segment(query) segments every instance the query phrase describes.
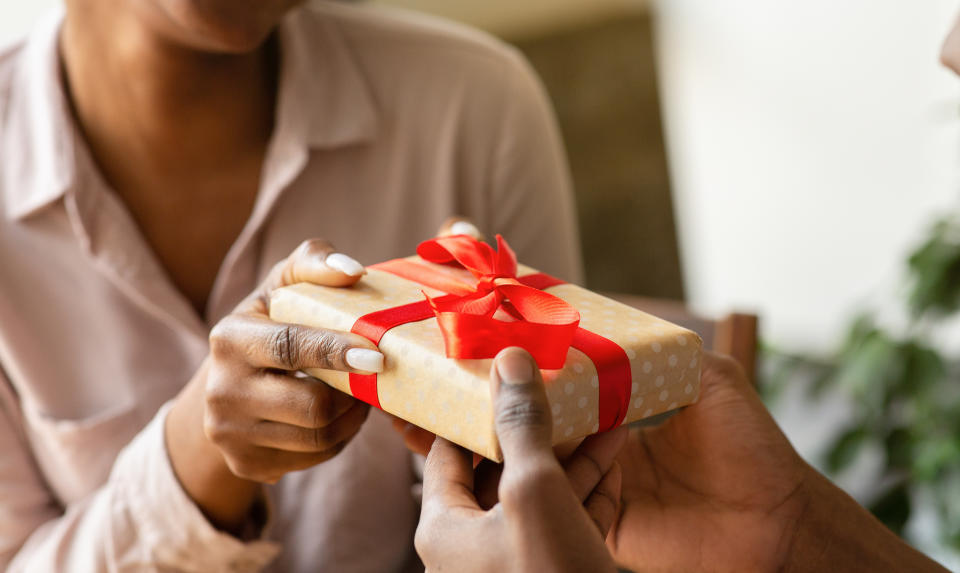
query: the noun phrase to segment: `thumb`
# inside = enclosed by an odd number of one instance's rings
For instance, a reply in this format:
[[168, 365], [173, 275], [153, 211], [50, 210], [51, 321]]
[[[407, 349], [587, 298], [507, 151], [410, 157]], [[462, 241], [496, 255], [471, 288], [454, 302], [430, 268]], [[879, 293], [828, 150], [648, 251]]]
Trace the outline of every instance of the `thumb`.
[[555, 462], [552, 447], [552, 416], [540, 372], [534, 360], [525, 350], [518, 348], [507, 348], [500, 352], [494, 360], [491, 376], [494, 398], [495, 427], [507, 466], [546, 455]]

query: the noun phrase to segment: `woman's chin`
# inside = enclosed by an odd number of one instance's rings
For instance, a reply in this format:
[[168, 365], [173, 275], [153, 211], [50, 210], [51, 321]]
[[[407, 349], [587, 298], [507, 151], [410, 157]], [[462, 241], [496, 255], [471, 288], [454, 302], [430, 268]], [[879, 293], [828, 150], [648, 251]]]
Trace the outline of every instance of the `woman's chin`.
[[302, 3], [298, 0], [155, 0], [160, 4], [168, 19], [174, 40], [195, 49], [212, 52], [230, 54], [241, 54], [255, 51], [263, 44], [291, 8]]

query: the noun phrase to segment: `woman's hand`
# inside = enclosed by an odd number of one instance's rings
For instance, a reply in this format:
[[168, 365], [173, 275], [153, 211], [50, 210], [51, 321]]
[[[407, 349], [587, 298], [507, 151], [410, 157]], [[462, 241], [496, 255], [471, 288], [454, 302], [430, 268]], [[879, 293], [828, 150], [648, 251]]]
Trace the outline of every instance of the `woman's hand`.
[[[422, 514], [414, 542], [428, 571], [499, 571], [614, 571], [614, 564], [602, 540], [616, 516], [620, 485], [620, 471], [613, 459], [622, 446], [625, 432], [620, 430], [594, 436], [584, 441], [562, 467], [551, 446], [552, 417], [540, 374], [530, 355], [519, 348], [502, 350], [494, 362], [491, 374], [495, 407], [495, 425], [504, 457], [503, 473], [493, 472], [490, 483], [480, 483], [481, 476], [475, 475], [471, 454], [439, 437], [435, 441], [425, 464]], [[482, 488], [495, 484], [498, 498], [489, 502], [493, 508], [484, 510]]]
[[366, 373], [382, 371], [383, 357], [372, 343], [361, 336], [350, 333], [273, 322], [269, 319], [268, 302], [273, 289], [301, 282], [342, 287], [354, 285], [366, 271], [351, 257], [337, 253], [323, 240], [306, 241], [284, 261], [276, 265], [262, 285], [210, 331], [210, 354], [198, 373], [178, 397], [166, 422], [167, 444], [173, 467], [185, 490], [214, 523], [230, 531], [243, 525], [259, 490], [256, 482], [275, 482], [287, 473], [305, 469], [327, 460], [339, 453], [360, 429], [368, 413], [368, 406], [320, 381], [298, 374], [302, 369], [313, 368]]

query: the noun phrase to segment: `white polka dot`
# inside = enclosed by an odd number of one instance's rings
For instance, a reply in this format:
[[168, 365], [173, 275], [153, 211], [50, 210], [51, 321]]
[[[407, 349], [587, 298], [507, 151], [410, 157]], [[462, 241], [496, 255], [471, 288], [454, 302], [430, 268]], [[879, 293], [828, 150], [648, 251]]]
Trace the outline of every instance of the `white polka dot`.
[[582, 409], [586, 407], [588, 401], [586, 397], [580, 397], [577, 403], [578, 407]]
[[652, 408], [648, 408], [644, 413], [643, 416], [645, 417], [649, 417], [651, 416], [653, 412]]
[[562, 409], [562, 404], [558, 403], [554, 403], [552, 406], [552, 412], [554, 416], [558, 415]]
[[693, 392], [693, 388], [692, 384], [687, 384], [684, 389], [684, 394], [689, 395]]
[[643, 402], [643, 397], [639, 397], [634, 401], [633, 406], [633, 407], [638, 409], [642, 406]]
[[631, 349], [626, 349], [626, 353], [629, 359], [632, 360], [636, 359], [636, 354], [635, 350]]
[[660, 401], [666, 401], [669, 396], [669, 392], [666, 390], [662, 390], [659, 396]]
[[454, 435], [459, 436], [461, 433], [461, 427], [456, 424], [452, 426], [451, 430]]
[[682, 335], [678, 335], [676, 338], [677, 342], [679, 346], [683, 347], [687, 345], [687, 339], [686, 337]]
[[678, 407], [678, 403], [676, 402], [671, 402], [668, 407], [669, 410], [672, 410], [677, 408]]
[[655, 382], [655, 386], [659, 388], [663, 386], [665, 381], [664, 376], [660, 375], [656, 377]]
[[404, 404], [406, 412], [407, 410], [408, 412], [413, 410], [413, 403], [409, 401], [408, 401]]
[[558, 426], [562, 425], [563, 421], [563, 417], [561, 416], [559, 417], [557, 417], [554, 422], [555, 425]]
[[436, 424], [437, 422], [437, 417], [435, 412], [431, 412], [428, 418], [430, 423], [432, 424]]
[[648, 374], [652, 371], [653, 367], [653, 365], [651, 362], [647, 361], [646, 363], [645, 361], [642, 368], [644, 373]]
[[568, 426], [564, 431], [564, 436], [567, 437], [571, 436], [574, 430], [573, 426]]
[[651, 349], [652, 349], [654, 353], [660, 353], [662, 349], [661, 343], [657, 342], [653, 342], [651, 345]]
[[674, 367], [678, 364], [678, 360], [676, 355], [671, 355], [668, 360], [668, 362], [670, 367]]
[[573, 368], [576, 373], [581, 373], [585, 370], [584, 369], [583, 365], [579, 363], [575, 364], [574, 364]]
[[697, 358], [693, 358], [689, 364], [689, 368], [691, 369], [695, 369], [697, 366]]
[[598, 388], [599, 386], [599, 380], [598, 376], [594, 375], [591, 379], [590, 383], [592, 388]]
[[593, 420], [593, 414], [592, 412], [588, 412], [586, 417], [586, 421], [589, 422]]
[[632, 394], [636, 394], [638, 392], [639, 388], [639, 383], [635, 382], [632, 383], [631, 392]]
[[596, 434], [599, 430], [599, 424], [598, 422], [594, 424], [591, 431]]
[[572, 395], [575, 389], [575, 386], [573, 382], [567, 382], [565, 386], [564, 391], [567, 395]]

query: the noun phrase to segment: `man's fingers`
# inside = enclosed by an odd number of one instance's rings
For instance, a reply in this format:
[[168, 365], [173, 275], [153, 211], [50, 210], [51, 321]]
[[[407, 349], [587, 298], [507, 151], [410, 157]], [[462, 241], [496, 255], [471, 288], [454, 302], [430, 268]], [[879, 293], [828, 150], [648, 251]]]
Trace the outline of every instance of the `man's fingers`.
[[250, 314], [235, 314], [229, 316], [216, 325], [210, 335], [211, 353], [215, 356], [241, 356], [251, 367], [292, 371], [308, 369], [325, 369], [349, 372], [374, 373], [383, 371], [384, 357], [370, 341], [363, 337], [352, 333], [274, 322], [266, 318]]
[[479, 240], [483, 240], [483, 235], [476, 225], [469, 220], [463, 217], [455, 216], [447, 219], [439, 229], [437, 236], [440, 237], [455, 235], [467, 235]]
[[413, 452], [424, 456], [428, 455], [437, 435], [413, 424], [404, 422], [404, 426], [401, 430], [405, 446]]
[[708, 351], [704, 351], [702, 357], [702, 367], [701, 378], [702, 390], [715, 385], [739, 385], [750, 386], [743, 368], [736, 360], [729, 356]]
[[444, 439], [438, 437], [434, 442], [424, 464], [423, 498], [423, 511], [426, 516], [430, 512], [443, 512], [453, 508], [475, 509], [480, 511], [473, 493], [474, 477], [471, 452], [459, 447]]
[[508, 471], [511, 465], [520, 465], [531, 459], [555, 459], [551, 446], [552, 438], [552, 416], [540, 373], [535, 362], [527, 352], [519, 348], [509, 348], [500, 352], [494, 361], [491, 373], [491, 380], [494, 399], [495, 427]]
[[596, 525], [602, 537], [606, 537], [616, 518], [619, 508], [622, 483], [622, 471], [619, 463], [614, 462], [610, 469], [585, 501], [584, 506], [591, 519]]
[[565, 470], [572, 489], [579, 500], [583, 502], [597, 486], [615, 463], [615, 458], [624, 446], [627, 434], [627, 429], [624, 425], [613, 430], [586, 438], [568, 459], [565, 464]]

